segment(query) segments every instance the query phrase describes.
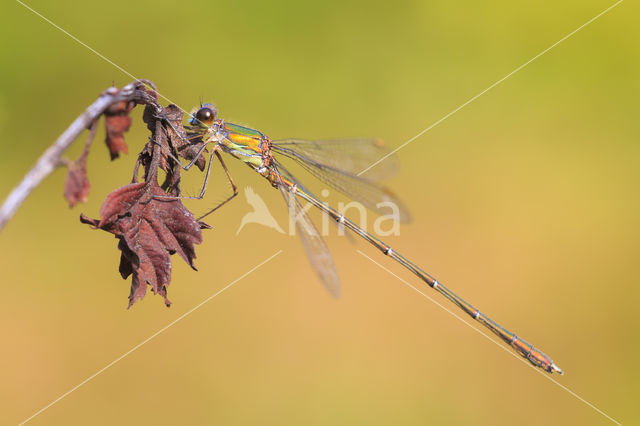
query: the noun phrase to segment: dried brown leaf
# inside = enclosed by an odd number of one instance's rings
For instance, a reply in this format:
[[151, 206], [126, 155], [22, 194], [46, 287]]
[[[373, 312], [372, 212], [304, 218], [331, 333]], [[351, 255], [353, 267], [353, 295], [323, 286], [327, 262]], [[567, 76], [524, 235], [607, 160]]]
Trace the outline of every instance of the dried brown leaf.
[[79, 202], [86, 202], [88, 197], [90, 186], [87, 174], [87, 158], [89, 154], [89, 150], [97, 129], [97, 119], [89, 127], [90, 133], [84, 146], [83, 151], [79, 157], [75, 162], [66, 162], [68, 169], [65, 185], [64, 195], [72, 208]]
[[69, 203], [70, 207], [74, 207], [77, 203], [81, 202], [83, 203], [87, 201], [90, 188], [90, 184], [87, 176], [86, 161], [86, 156], [82, 156], [74, 162], [68, 163], [68, 171], [65, 183], [64, 195]]
[[104, 112], [106, 132], [106, 142], [112, 160], [119, 157], [120, 152], [128, 153], [128, 148], [124, 139], [124, 133], [128, 131], [131, 124], [131, 118], [129, 114], [136, 104], [133, 102], [122, 101], [112, 105]]
[[119, 240], [118, 247], [121, 251], [120, 272], [124, 279], [132, 274], [132, 282], [129, 300], [129, 307], [145, 296], [148, 284], [154, 293], [162, 295], [166, 305], [170, 305], [167, 295], [167, 287], [170, 283], [172, 266], [170, 256], [176, 252], [194, 269], [195, 250], [194, 245], [202, 242], [201, 229], [210, 227], [204, 223], [198, 222], [179, 200], [164, 200], [152, 197], [167, 195], [153, 180], [149, 182], [133, 183], [120, 188], [108, 195], [101, 209], [102, 219], [98, 220], [81, 216], [81, 221], [114, 234]]
[[[194, 135], [188, 135], [182, 125], [183, 113], [176, 105], [170, 104], [165, 109], [165, 118], [173, 124], [173, 129], [170, 125], [167, 129], [171, 145], [174, 147], [179, 156], [189, 161], [193, 160], [203, 147], [204, 143], [201, 138], [197, 138], [185, 139], [188, 137], [192, 137]], [[201, 155], [195, 162], [195, 165], [203, 172], [206, 162], [205, 157]], [[179, 134], [174, 131], [174, 128], [178, 130]]]

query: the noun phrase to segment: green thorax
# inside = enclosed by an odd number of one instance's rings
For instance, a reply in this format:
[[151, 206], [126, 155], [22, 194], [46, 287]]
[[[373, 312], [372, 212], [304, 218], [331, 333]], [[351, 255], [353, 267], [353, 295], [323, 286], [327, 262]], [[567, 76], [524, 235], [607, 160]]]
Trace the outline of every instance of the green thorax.
[[242, 126], [225, 122], [223, 126], [225, 137], [221, 143], [224, 146], [225, 150], [237, 158], [239, 158], [246, 162], [258, 167], [262, 164], [262, 148], [261, 144], [266, 138], [262, 132]]

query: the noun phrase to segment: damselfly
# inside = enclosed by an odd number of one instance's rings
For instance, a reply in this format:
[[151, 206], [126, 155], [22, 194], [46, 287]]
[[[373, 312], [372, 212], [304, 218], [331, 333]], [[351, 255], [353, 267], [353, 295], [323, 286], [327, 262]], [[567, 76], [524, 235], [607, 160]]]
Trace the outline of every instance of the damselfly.
[[[328, 290], [335, 296], [339, 296], [340, 288], [339, 279], [330, 253], [322, 237], [298, 200], [304, 200], [322, 211], [338, 223], [363, 238], [383, 253], [399, 263], [498, 336], [519, 354], [534, 365], [550, 373], [562, 371], [549, 357], [529, 343], [504, 328], [486, 316], [408, 259], [325, 203], [321, 201], [302, 185], [283, 165], [281, 160], [285, 158], [292, 160], [323, 182], [375, 211], [380, 212], [379, 205], [389, 201], [398, 207], [400, 221], [408, 220], [407, 210], [396, 196], [369, 175], [365, 178], [358, 174], [389, 153], [379, 141], [366, 139], [321, 141], [289, 140], [272, 140], [259, 131], [223, 121], [217, 117], [217, 110], [212, 104], [205, 104], [193, 112], [189, 122], [187, 140], [197, 140], [202, 146], [197, 154], [188, 165], [182, 165], [174, 154], [169, 154], [184, 169], [189, 169], [204, 152], [206, 147], [210, 147], [210, 155], [203, 186], [199, 196], [178, 198], [203, 198], [210, 174], [214, 154], [220, 163], [233, 189], [233, 194], [202, 217], [208, 215], [235, 197], [239, 193], [221, 155], [221, 151], [241, 160], [279, 189], [286, 201], [290, 214], [295, 220], [297, 230], [311, 264]], [[373, 169], [379, 179], [393, 170], [393, 162], [387, 158]]]

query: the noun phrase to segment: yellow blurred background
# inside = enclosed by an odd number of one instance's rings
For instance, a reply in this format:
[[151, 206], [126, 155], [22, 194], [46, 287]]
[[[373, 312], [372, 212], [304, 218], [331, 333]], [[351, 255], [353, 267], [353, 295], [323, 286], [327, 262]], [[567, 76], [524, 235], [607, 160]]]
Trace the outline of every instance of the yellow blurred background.
[[[484, 338], [356, 252], [358, 248], [442, 303], [447, 302], [365, 243], [332, 236], [327, 238], [343, 282], [343, 298], [334, 301], [317, 281], [296, 238], [252, 224], [235, 236], [241, 217], [251, 209], [243, 195], [207, 220], [214, 227], [197, 248], [196, 273], [175, 256], [169, 309], [152, 293], [127, 311], [128, 283], [117, 274], [119, 254], [112, 236], [79, 223], [80, 212], [96, 218], [105, 195], [128, 182], [136, 155], [148, 137], [137, 109], [128, 139], [130, 154], [110, 163], [101, 130], [89, 158], [90, 202], [70, 210], [62, 197], [64, 172], [59, 169], [34, 192], [0, 236], [1, 299], [0, 304], [0, 424], [15, 424], [24, 420], [281, 249], [283, 253], [34, 418], [29, 424], [417, 425], [430, 424], [609, 424], [609, 419]], [[410, 207], [414, 221], [388, 242], [503, 325], [547, 352], [567, 373], [553, 379], [624, 424], [639, 420], [638, 289], [640, 151], [638, 5], [625, 1], [398, 152], [401, 172], [389, 183]], [[61, 3], [33, 0], [27, 4], [135, 76], [153, 80], [165, 96], [187, 110], [203, 99], [215, 103], [224, 119], [257, 128], [274, 138], [382, 137], [392, 148], [400, 145], [605, 9], [614, 1], [522, 2], [492, 1], [337, 2], [71, 1]], [[14, 1], [0, 5], [0, 145], [0, 196], [4, 198], [39, 156], [95, 97], [113, 82], [120, 87], [132, 79]], [[284, 228], [286, 211], [280, 195], [244, 165], [228, 161], [241, 190], [250, 185], [265, 201]], [[204, 212], [227, 194], [229, 186], [217, 168], [206, 200], [188, 204], [195, 212]], [[202, 176], [194, 169], [186, 179], [185, 190], [196, 193]], [[71, 158], [79, 154], [83, 138], [68, 152]]]

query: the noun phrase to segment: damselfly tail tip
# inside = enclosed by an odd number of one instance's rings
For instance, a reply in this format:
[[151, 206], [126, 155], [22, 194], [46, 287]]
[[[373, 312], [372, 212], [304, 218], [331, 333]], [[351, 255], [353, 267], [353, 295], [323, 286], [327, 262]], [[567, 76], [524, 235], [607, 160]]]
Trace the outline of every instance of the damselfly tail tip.
[[564, 374], [563, 370], [558, 367], [558, 366], [553, 363], [552, 362], [550, 367], [551, 369], [550, 373], [551, 372], [556, 372], [560, 375], [562, 375]]
[[329, 291], [331, 295], [335, 300], [339, 300], [341, 297], [341, 288], [340, 287], [333, 289], [329, 290]]

